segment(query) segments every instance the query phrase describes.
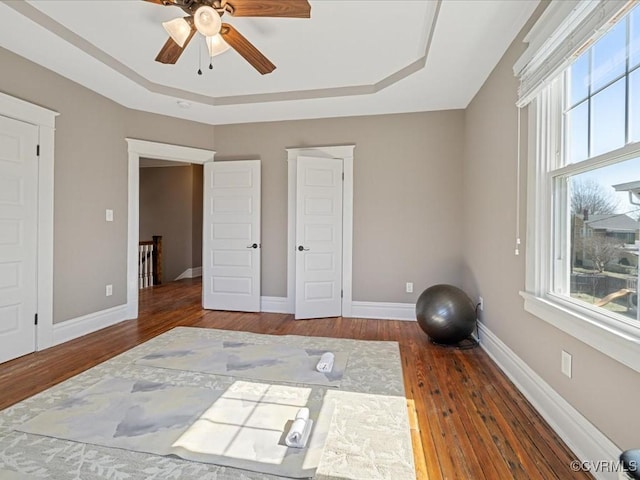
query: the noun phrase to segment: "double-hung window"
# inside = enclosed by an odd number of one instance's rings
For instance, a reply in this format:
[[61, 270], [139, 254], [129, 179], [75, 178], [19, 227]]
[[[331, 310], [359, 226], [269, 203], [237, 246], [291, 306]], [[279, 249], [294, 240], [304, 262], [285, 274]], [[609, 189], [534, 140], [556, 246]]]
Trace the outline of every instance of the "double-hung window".
[[601, 26], [598, 38], [589, 38], [571, 54], [571, 60], [562, 65], [536, 94], [530, 105], [529, 139], [530, 143], [529, 166], [527, 272], [527, 284], [524, 296], [526, 309], [636, 370], [640, 371], [640, 313], [638, 307], [638, 292], [640, 236], [640, 5], [629, 1]]

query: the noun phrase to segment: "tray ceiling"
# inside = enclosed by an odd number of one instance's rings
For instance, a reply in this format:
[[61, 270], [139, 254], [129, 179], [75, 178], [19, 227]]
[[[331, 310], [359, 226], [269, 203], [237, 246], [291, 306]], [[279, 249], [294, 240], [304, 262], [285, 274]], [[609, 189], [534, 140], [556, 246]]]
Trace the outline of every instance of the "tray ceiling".
[[[138, 0], [32, 0], [0, 3], [0, 45], [95, 91], [127, 107], [214, 124], [465, 108], [537, 5], [539, 0], [392, 0], [311, 0], [311, 19], [241, 18], [225, 16], [225, 20], [241, 32], [278, 67], [272, 74], [262, 76], [234, 51], [230, 50], [216, 57], [210, 70], [203, 37], [197, 35], [174, 66], [157, 63], [153, 60], [167, 38], [161, 22], [180, 16], [182, 12], [178, 7], [166, 7]], [[200, 66], [204, 75], [196, 75]]]

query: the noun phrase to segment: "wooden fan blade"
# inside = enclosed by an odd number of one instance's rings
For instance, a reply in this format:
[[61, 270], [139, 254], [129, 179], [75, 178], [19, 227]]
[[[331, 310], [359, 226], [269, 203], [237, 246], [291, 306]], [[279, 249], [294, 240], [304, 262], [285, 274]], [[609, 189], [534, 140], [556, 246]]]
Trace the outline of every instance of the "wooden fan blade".
[[237, 17], [277, 17], [300, 18], [310, 18], [310, 13], [311, 7], [307, 0], [228, 0], [226, 3], [230, 5], [233, 10], [231, 14]]
[[231, 25], [223, 23], [220, 33], [226, 42], [233, 48], [248, 62], [263, 75], [271, 72], [277, 67], [270, 61], [255, 47]]
[[197, 30], [192, 26], [191, 32], [185, 42], [183, 47], [180, 47], [170, 36], [160, 51], [155, 59], [155, 61], [165, 64], [175, 64], [180, 57], [182, 53], [187, 46]]

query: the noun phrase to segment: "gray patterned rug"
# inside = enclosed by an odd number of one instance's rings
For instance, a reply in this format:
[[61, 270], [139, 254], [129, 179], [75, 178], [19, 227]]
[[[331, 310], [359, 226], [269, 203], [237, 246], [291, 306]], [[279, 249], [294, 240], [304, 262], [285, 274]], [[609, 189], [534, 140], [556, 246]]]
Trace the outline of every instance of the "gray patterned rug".
[[127, 379], [134, 382], [143, 379], [148, 382], [216, 391], [226, 391], [242, 378], [151, 367], [134, 363], [137, 359], [163, 349], [169, 349], [177, 343], [204, 338], [260, 344], [276, 344], [301, 348], [349, 352], [349, 362], [339, 389], [318, 387], [312, 389], [323, 392], [322, 406], [333, 410], [333, 418], [327, 432], [325, 444], [319, 459], [314, 478], [320, 480], [415, 480], [415, 473], [398, 346], [395, 342], [375, 342], [300, 336], [272, 336], [240, 332], [181, 327], [168, 332], [41, 393], [0, 412], [0, 478], [46, 478], [59, 480], [102, 479], [122, 480], [135, 479], [162, 480], [166, 479], [221, 480], [273, 480], [285, 478], [277, 475], [182, 459], [174, 456], [164, 456], [21, 432], [20, 428], [39, 415], [51, 411], [107, 378]]
[[182, 344], [171, 345], [170, 349], [162, 349], [141, 357], [136, 363], [142, 365], [180, 370], [195, 371], [219, 375], [233, 376], [264, 381], [299, 383], [338, 387], [348, 362], [348, 352], [334, 351], [335, 359], [332, 371], [325, 373], [318, 372], [315, 367], [326, 349], [304, 349], [294, 345], [270, 344], [257, 344], [205, 338], [200, 338], [195, 341], [188, 341]]
[[[293, 478], [311, 478], [315, 472], [323, 449], [333, 412], [323, 406], [324, 391], [318, 389], [242, 381], [238, 380], [225, 391], [203, 388], [120, 378], [108, 378], [33, 418], [17, 428], [23, 432], [91, 444], [165, 456], [174, 454], [180, 458]], [[301, 407], [308, 407], [314, 424], [308, 444], [304, 449], [286, 447], [282, 438]]]

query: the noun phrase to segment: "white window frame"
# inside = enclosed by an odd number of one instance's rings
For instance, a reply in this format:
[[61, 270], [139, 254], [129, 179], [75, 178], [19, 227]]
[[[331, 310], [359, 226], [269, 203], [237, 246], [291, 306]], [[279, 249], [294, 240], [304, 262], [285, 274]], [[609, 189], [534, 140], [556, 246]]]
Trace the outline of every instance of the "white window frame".
[[[640, 373], [640, 328], [635, 321], [622, 319], [620, 315], [610, 314], [605, 310], [592, 307], [564, 295], [554, 293], [553, 287], [566, 281], [566, 274], [567, 258], [554, 258], [555, 254], [564, 250], [553, 230], [566, 228], [564, 216], [554, 218], [554, 195], [567, 194], [563, 186], [553, 186], [560, 173], [576, 173], [576, 166], [572, 165], [562, 169], [555, 169], [562, 152], [563, 104], [563, 78], [555, 70], [555, 80], [546, 79], [544, 85], [537, 88], [534, 98], [520, 99], [520, 105], [528, 103], [528, 144], [527, 234], [525, 290], [521, 293], [526, 311], [634, 370]], [[579, 168], [588, 169], [615, 163], [640, 156], [640, 141], [611, 152], [582, 162]], [[565, 44], [571, 41], [571, 31], [566, 29], [566, 24], [557, 28], [565, 28]], [[521, 65], [516, 64], [516, 70], [521, 70]]]

